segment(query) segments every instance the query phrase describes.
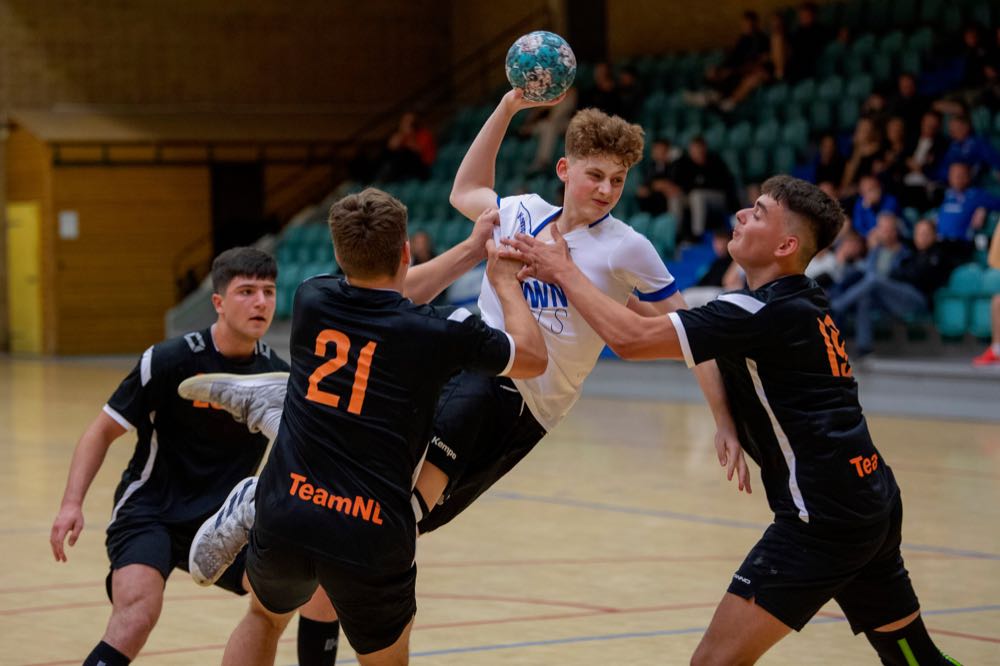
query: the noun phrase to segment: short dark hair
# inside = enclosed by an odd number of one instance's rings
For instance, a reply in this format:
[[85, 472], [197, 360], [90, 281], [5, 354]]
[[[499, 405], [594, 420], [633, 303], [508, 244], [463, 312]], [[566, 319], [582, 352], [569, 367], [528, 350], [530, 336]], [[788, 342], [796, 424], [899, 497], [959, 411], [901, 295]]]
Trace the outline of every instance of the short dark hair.
[[252, 247], [234, 247], [219, 254], [212, 263], [211, 272], [213, 291], [218, 294], [223, 295], [233, 279], [237, 277], [246, 277], [276, 280], [278, 273], [278, 267], [274, 258], [269, 254]]
[[333, 204], [329, 214], [329, 223], [337, 260], [347, 275], [368, 278], [396, 275], [407, 238], [407, 207], [388, 193], [375, 188], [368, 188], [359, 193], [347, 195]]
[[768, 179], [761, 185], [761, 193], [769, 196], [803, 221], [810, 230], [812, 237], [803, 246], [803, 260], [808, 261], [818, 252], [831, 245], [839, 233], [844, 223], [845, 214], [839, 203], [812, 183], [786, 175], [778, 175]]

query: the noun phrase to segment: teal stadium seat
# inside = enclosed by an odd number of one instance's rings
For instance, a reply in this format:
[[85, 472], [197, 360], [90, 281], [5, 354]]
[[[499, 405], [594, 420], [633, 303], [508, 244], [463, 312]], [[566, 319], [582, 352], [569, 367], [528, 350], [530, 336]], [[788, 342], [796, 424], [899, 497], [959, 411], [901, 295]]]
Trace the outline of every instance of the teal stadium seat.
[[809, 127], [807, 122], [803, 119], [793, 119], [786, 122], [782, 129], [782, 142], [798, 151], [804, 151], [808, 145], [809, 133]]
[[780, 145], [774, 148], [773, 172], [782, 174], [791, 175], [794, 170], [796, 163], [796, 153], [794, 148], [789, 145]]
[[920, 22], [929, 26], [937, 24], [942, 19], [946, 2], [943, 0], [922, 0], [920, 15]]
[[904, 33], [900, 30], [893, 30], [882, 37], [877, 43], [877, 50], [882, 53], [892, 56], [902, 51], [904, 47], [905, 41]]
[[846, 44], [835, 40], [827, 44], [820, 56], [816, 69], [818, 75], [822, 77], [828, 77], [838, 73], [841, 69], [841, 65], [846, 52]]
[[839, 76], [834, 75], [826, 78], [817, 86], [816, 94], [818, 98], [827, 101], [835, 101], [842, 97], [844, 93], [844, 80]]
[[814, 131], [821, 132], [826, 132], [833, 129], [833, 116], [831, 103], [824, 100], [816, 99], [809, 106], [809, 121]]
[[653, 217], [647, 212], [637, 212], [628, 217], [627, 222], [634, 230], [643, 235], [649, 237], [649, 228]]
[[934, 314], [935, 324], [942, 336], [952, 338], [962, 337], [968, 329], [970, 321], [971, 302], [981, 292], [983, 271], [979, 265], [969, 263], [955, 269], [949, 279], [948, 286], [937, 293]]
[[749, 122], [743, 121], [731, 127], [727, 134], [725, 144], [727, 149], [736, 150], [742, 150], [750, 145], [752, 138], [752, 128]]
[[860, 114], [861, 100], [851, 97], [846, 97], [837, 104], [837, 127], [840, 131], [845, 132], [850, 131], [856, 124]]
[[872, 93], [873, 86], [873, 82], [870, 75], [861, 73], [852, 76], [848, 82], [846, 88], [846, 95], [857, 100], [862, 100]]
[[915, 25], [918, 19], [917, 0], [894, 0], [891, 16], [891, 25], [900, 28], [907, 28]]
[[675, 248], [676, 243], [677, 223], [674, 217], [669, 213], [663, 213], [653, 218], [650, 222], [648, 229], [647, 236], [661, 256], [665, 258], [672, 258]]
[[812, 79], [805, 79], [796, 85], [793, 89], [791, 95], [792, 102], [806, 103], [814, 99], [816, 95], [816, 82]]
[[753, 143], [758, 147], [765, 149], [772, 149], [778, 143], [780, 132], [780, 126], [775, 122], [768, 122], [758, 126], [754, 131]]
[[916, 51], [922, 54], [928, 53], [932, 50], [934, 43], [934, 34], [931, 28], [927, 27], [922, 27], [913, 32], [909, 37], [907, 41], [907, 49]]
[[990, 339], [992, 334], [992, 300], [993, 296], [1000, 293], [1000, 270], [988, 269], [983, 274], [981, 284], [981, 293], [972, 300], [968, 332], [973, 336], [980, 339]]
[[768, 154], [767, 150], [757, 146], [753, 146], [746, 151], [746, 157], [743, 172], [745, 179], [749, 182], [761, 182], [768, 174], [769, 169]]

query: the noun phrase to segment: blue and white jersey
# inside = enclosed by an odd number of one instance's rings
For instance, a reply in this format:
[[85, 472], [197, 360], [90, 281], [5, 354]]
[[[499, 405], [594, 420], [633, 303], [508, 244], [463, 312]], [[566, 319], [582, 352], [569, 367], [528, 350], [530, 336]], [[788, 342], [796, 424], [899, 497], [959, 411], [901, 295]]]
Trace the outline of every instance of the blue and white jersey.
[[[530, 279], [522, 284], [524, 295], [543, 332], [549, 358], [546, 372], [537, 378], [513, 380], [535, 418], [547, 430], [554, 428], [578, 400], [584, 380], [592, 370], [605, 344], [570, 302], [559, 286]], [[571, 250], [573, 259], [587, 277], [603, 292], [623, 305], [634, 291], [644, 301], [662, 301], [677, 291], [674, 281], [650, 240], [610, 214], [586, 227], [578, 227], [564, 236]], [[547, 202], [536, 194], [500, 198], [500, 226], [494, 233], [496, 240], [519, 233], [537, 235], [561, 214], [562, 209]], [[485, 323], [496, 328], [504, 328], [503, 312], [493, 287], [484, 275], [478, 304]]]

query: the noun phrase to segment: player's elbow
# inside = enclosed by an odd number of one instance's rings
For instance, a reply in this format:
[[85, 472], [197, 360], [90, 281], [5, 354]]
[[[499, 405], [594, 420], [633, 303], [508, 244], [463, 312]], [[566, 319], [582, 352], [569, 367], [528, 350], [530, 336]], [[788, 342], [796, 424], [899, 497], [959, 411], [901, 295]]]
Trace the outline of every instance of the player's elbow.
[[512, 378], [525, 379], [536, 377], [544, 373], [547, 367], [548, 358], [545, 346], [542, 344], [539, 349], [535, 346], [526, 345], [518, 348], [516, 354], [514, 363], [508, 376]]

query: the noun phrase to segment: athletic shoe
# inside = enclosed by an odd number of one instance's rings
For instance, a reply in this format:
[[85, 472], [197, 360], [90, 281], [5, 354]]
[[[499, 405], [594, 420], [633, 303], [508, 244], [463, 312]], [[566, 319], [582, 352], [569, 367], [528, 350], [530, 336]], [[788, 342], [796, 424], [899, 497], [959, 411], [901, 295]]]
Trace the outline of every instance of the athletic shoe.
[[972, 362], [974, 366], [985, 366], [1000, 363], [1000, 355], [995, 353], [992, 346], [990, 346], [981, 354], [975, 357]]
[[201, 525], [194, 538], [189, 553], [189, 572], [198, 585], [212, 586], [234, 561], [248, 541], [249, 531], [253, 524], [255, 515], [255, 491], [258, 477], [250, 477], [240, 482], [230, 493], [218, 511]]
[[247, 375], [212, 373], [192, 376], [183, 381], [178, 388], [179, 395], [187, 399], [208, 402], [228, 411], [238, 422], [245, 423], [251, 432], [261, 432], [270, 440], [275, 439], [280, 421], [288, 379], [287, 371]]

